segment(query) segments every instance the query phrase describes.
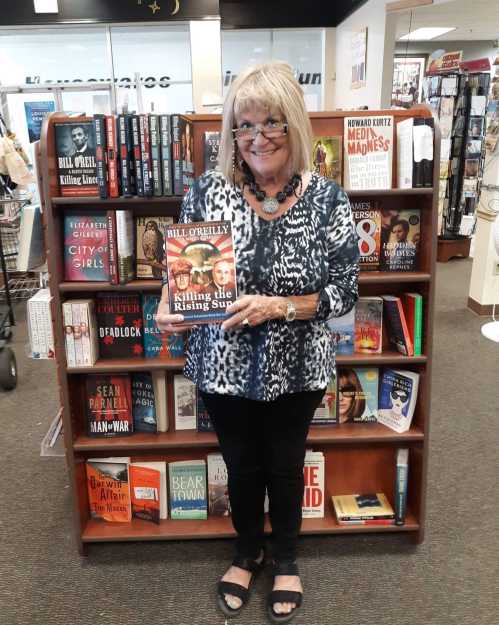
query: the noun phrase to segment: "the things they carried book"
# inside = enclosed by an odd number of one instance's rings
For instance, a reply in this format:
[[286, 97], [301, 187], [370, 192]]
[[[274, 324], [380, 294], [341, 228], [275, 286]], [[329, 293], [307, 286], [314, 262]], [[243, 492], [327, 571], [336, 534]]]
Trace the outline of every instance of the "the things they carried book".
[[230, 220], [168, 225], [165, 230], [170, 310], [172, 314], [183, 314], [185, 322], [194, 324], [222, 322], [227, 317], [226, 308], [237, 299], [235, 258], [231, 224]]

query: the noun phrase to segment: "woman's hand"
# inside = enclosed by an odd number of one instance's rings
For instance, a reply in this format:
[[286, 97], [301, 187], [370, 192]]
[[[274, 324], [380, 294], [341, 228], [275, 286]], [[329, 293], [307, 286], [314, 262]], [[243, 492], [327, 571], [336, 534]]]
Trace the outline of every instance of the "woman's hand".
[[232, 316], [224, 321], [221, 327], [225, 330], [232, 328], [242, 328], [246, 326], [256, 326], [268, 320], [285, 317], [286, 305], [286, 301], [284, 297], [279, 297], [256, 295], [244, 295], [226, 309]]
[[161, 332], [168, 333], [176, 333], [183, 332], [191, 328], [191, 325], [183, 324], [184, 316], [180, 314], [170, 314], [168, 302], [169, 301], [161, 300], [159, 304], [155, 318], [157, 325]]

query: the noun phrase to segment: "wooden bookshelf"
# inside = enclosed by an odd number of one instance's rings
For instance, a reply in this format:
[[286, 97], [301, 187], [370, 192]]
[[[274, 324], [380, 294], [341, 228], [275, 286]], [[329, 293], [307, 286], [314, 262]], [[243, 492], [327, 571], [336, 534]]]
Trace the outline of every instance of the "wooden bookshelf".
[[[351, 198], [375, 198], [383, 207], [412, 208], [421, 208], [420, 266], [416, 272], [362, 272], [359, 281], [360, 295], [376, 295], [416, 291], [424, 296], [423, 356], [409, 358], [393, 351], [385, 344], [383, 354], [338, 356], [337, 365], [390, 366], [420, 372], [419, 397], [411, 429], [401, 435], [379, 424], [347, 424], [335, 427], [311, 427], [307, 442], [312, 448], [323, 451], [326, 459], [326, 484], [325, 515], [324, 519], [304, 519], [302, 533], [307, 534], [325, 534], [377, 532], [382, 533], [405, 532], [414, 540], [420, 541], [424, 538], [428, 439], [430, 416], [433, 310], [435, 277], [438, 188], [438, 167], [435, 167], [433, 188], [412, 189], [370, 190], [347, 192]], [[51, 291], [57, 371], [62, 409], [67, 462], [72, 495], [74, 529], [79, 550], [84, 553], [86, 544], [92, 542], [218, 538], [235, 536], [229, 519], [210, 518], [205, 521], [164, 520], [158, 525], [137, 520], [127, 524], [98, 522], [89, 518], [85, 468], [86, 458], [97, 456], [130, 455], [133, 460], [175, 460], [204, 457], [219, 446], [214, 434], [185, 431], [150, 434], [138, 433], [129, 437], [91, 438], [84, 434], [82, 395], [86, 373], [108, 373], [164, 369], [168, 376], [182, 368], [184, 359], [166, 362], [144, 359], [101, 359], [92, 367], [67, 367], [65, 353], [61, 306], [64, 300], [101, 291], [160, 292], [160, 280], [135, 280], [125, 285], [65, 281], [63, 267], [63, 219], [65, 212], [107, 210], [115, 208], [131, 208], [135, 215], [178, 215], [182, 197], [126, 198], [109, 199], [61, 197], [58, 190], [54, 138], [54, 122], [61, 119], [60, 112], [47, 117], [42, 130], [40, 167], [43, 205]], [[335, 519], [330, 500], [330, 495], [357, 492], [384, 492], [390, 497], [393, 492], [396, 449], [401, 446], [408, 447], [410, 459], [408, 505], [410, 511], [403, 526], [339, 526]], [[343, 117], [384, 114], [388, 111], [311, 113], [315, 136], [343, 135]], [[202, 173], [204, 131], [220, 130], [220, 115], [196, 115], [191, 117], [194, 131], [195, 175]], [[414, 115], [429, 117], [433, 115], [428, 107], [420, 106], [409, 110], [392, 110], [396, 123]], [[436, 149], [435, 162], [439, 162], [439, 128], [435, 120]], [[396, 150], [395, 145], [393, 178], [395, 182]]]

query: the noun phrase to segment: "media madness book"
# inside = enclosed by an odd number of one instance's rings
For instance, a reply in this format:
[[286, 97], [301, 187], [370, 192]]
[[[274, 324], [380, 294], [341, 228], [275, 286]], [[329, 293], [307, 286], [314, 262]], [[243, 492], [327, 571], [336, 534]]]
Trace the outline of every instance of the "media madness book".
[[166, 227], [173, 223], [173, 217], [158, 215], [151, 217], [136, 216], [136, 260], [137, 268], [136, 272], [137, 278], [152, 279], [150, 278], [162, 279], [164, 269], [165, 247], [164, 235]]
[[417, 271], [418, 267], [418, 256], [420, 241], [420, 209], [414, 208], [415, 209], [399, 210], [396, 215], [392, 216], [389, 225], [389, 234], [383, 242], [381, 250], [381, 264], [380, 268], [385, 271]]
[[90, 514], [91, 518], [111, 522], [131, 522], [131, 508], [129, 474], [130, 457], [110, 457], [108, 458], [89, 458], [86, 463], [87, 485]]
[[191, 460], [189, 461], [179, 461], [169, 463], [169, 484], [171, 519], [207, 519], [207, 495], [206, 464], [205, 460]]
[[380, 385], [380, 391], [378, 417], [378, 421], [384, 425], [399, 433], [407, 432], [410, 427], [416, 405], [419, 381], [419, 374], [408, 370], [400, 370], [384, 369]]
[[217, 131], [206, 131], [204, 134], [204, 170], [206, 171], [216, 169], [218, 162], [218, 157], [220, 146], [221, 133]]
[[166, 243], [170, 310], [172, 314], [182, 314], [186, 323], [198, 324], [222, 322], [226, 316], [225, 308], [235, 301], [237, 296], [234, 248], [230, 221], [214, 221], [172, 225], [166, 227]]
[[79, 120], [59, 122], [55, 122], [55, 141], [59, 188], [62, 196], [76, 197], [81, 196], [99, 196], [99, 191], [97, 175], [96, 142], [93, 119], [87, 118], [83, 118]]
[[374, 296], [372, 297], [360, 297], [355, 306], [355, 353], [378, 354], [382, 352], [382, 331], [383, 309], [383, 300], [379, 297]]
[[109, 281], [109, 258], [107, 216], [104, 212], [85, 215], [65, 214], [64, 219], [64, 267], [65, 281]]
[[155, 403], [155, 397], [152, 376], [150, 372], [137, 372], [131, 374], [132, 388], [131, 387], [132, 397], [132, 406], [134, 429], [135, 432], [157, 432], [157, 425]]
[[359, 264], [361, 270], [369, 270], [374, 271], [379, 270], [380, 260], [381, 236], [381, 214], [376, 202], [367, 201], [361, 202], [352, 202], [351, 206], [357, 234], [360, 257]]
[[87, 426], [87, 434], [93, 437], [120, 436], [133, 434], [132, 398], [130, 378], [128, 374], [89, 374], [85, 379]]
[[312, 150], [312, 156], [314, 171], [320, 175], [334, 180], [338, 185], [342, 184], [342, 136], [322, 136], [315, 139]]
[[100, 357], [104, 359], [109, 358], [139, 358], [143, 356], [142, 328], [143, 324], [139, 294], [128, 294], [112, 293], [108, 294], [98, 293], [96, 299], [96, 312]]
[[160, 299], [160, 295], [144, 294], [142, 298], [143, 325], [144, 337], [144, 357], [165, 360], [182, 357], [185, 355], [184, 348], [185, 336], [181, 333], [174, 333], [170, 334], [162, 333], [158, 327], [155, 318]]

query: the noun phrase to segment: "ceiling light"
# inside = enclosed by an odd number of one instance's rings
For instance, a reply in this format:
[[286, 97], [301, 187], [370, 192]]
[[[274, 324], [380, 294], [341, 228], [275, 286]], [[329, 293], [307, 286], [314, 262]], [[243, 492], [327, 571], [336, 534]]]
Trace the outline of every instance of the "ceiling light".
[[423, 27], [415, 30], [399, 38], [399, 41], [414, 41], [431, 40], [449, 32], [456, 30], [456, 27]]
[[34, 10], [36, 14], [43, 13], [59, 13], [58, 4], [58, 0], [34, 0]]

